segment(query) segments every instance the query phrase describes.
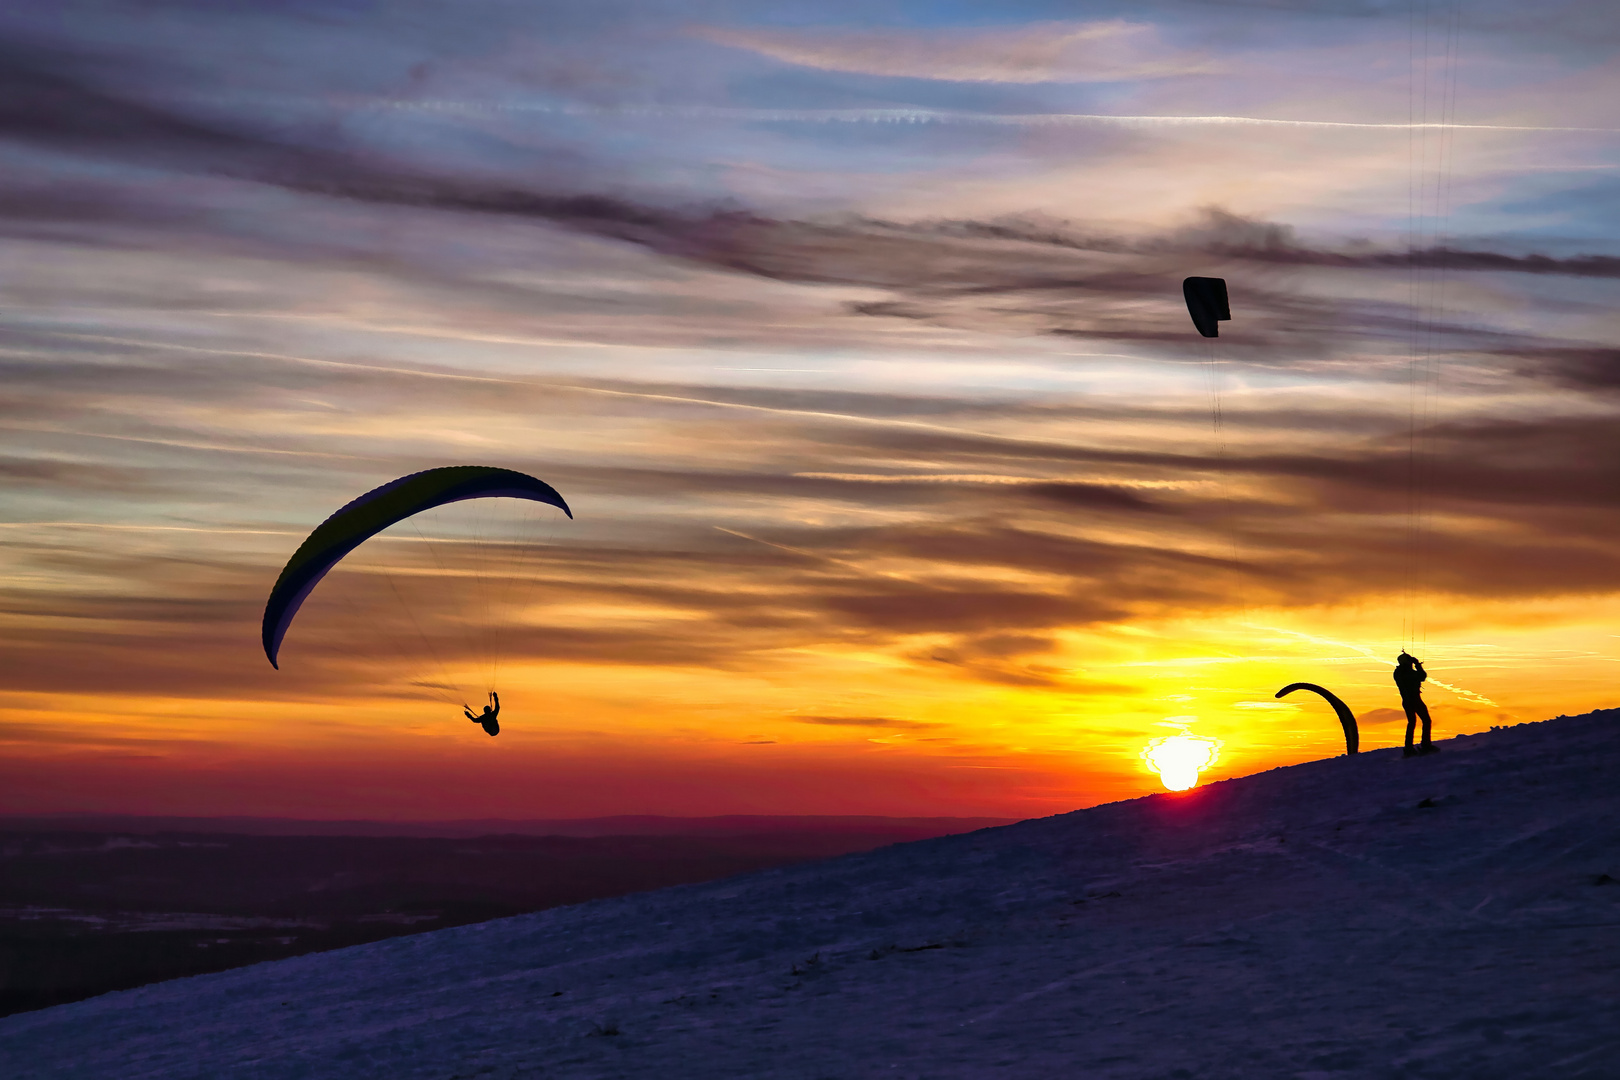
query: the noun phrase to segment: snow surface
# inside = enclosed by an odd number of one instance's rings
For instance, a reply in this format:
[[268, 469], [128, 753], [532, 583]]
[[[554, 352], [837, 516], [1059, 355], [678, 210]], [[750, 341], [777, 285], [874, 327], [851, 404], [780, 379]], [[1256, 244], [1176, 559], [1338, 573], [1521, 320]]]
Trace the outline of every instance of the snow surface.
[[144, 987], [0, 1020], [0, 1074], [7, 1077], [210, 1078], [729, 1078], [996, 1077], [1037, 1078], [1620, 1077], [1620, 880], [1620, 812], [1620, 709], [1449, 740], [1435, 757], [1409, 759], [1381, 750], [994, 829], [695, 886], [673, 888]]

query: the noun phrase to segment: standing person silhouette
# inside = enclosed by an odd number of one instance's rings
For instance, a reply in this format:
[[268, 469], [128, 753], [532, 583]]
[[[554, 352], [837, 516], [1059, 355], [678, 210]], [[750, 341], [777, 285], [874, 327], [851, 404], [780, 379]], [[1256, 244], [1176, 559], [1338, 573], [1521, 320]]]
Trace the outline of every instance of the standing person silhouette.
[[[1405, 744], [1403, 755], [1407, 757], [1437, 752], [1437, 748], [1431, 743], [1431, 717], [1421, 695], [1423, 682], [1428, 678], [1421, 662], [1404, 651], [1399, 655], [1393, 678], [1400, 692], [1402, 705], [1407, 719]], [[1413, 742], [1415, 723], [1420, 716], [1422, 720], [1422, 739], [1420, 745], [1414, 749]]]
[[475, 715], [470, 711], [470, 707], [464, 707], [464, 713], [469, 720], [475, 723], [479, 723], [489, 736], [495, 736], [499, 734], [498, 716], [500, 709], [498, 694], [491, 690], [489, 696], [491, 704], [484, 706], [483, 710], [481, 715]]

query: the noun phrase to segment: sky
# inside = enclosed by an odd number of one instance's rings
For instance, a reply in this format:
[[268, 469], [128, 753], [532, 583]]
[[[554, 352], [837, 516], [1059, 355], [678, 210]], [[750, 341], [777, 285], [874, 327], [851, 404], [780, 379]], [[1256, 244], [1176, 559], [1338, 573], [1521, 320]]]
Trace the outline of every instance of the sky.
[[[0, 9], [0, 813], [102, 812], [406, 819], [726, 813], [1040, 816], [1159, 789], [1142, 749], [1181, 732], [1220, 744], [1210, 778], [1342, 753], [1340, 725], [1322, 700], [1272, 696], [1295, 680], [1327, 685], [1360, 716], [1363, 749], [1399, 744], [1405, 731], [1390, 671], [1403, 647], [1426, 661], [1437, 738], [1610, 705], [1620, 630], [1620, 22], [1604, 2], [852, 3], [68, 0]], [[446, 507], [377, 537], [326, 578], [293, 625], [274, 671], [258, 644], [265, 595], [301, 538], [349, 499], [405, 473], [455, 463], [518, 468], [556, 486], [575, 516], [509, 500]], [[1226, 278], [1234, 317], [1209, 341], [1191, 329], [1178, 284], [1189, 274]], [[460, 713], [501, 692], [501, 735], [491, 740]]]

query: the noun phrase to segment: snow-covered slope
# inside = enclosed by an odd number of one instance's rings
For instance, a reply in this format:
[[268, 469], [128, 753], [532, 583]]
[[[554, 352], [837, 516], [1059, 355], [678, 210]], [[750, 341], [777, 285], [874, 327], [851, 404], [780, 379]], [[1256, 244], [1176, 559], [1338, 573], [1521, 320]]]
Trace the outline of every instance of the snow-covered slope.
[[703, 885], [670, 889], [162, 984], [0, 1020], [0, 1075], [11, 1077], [455, 1078], [988, 1077], [1463, 1077], [1620, 1077], [1620, 880], [1620, 796], [1620, 709], [1451, 740], [1434, 757], [1404, 760], [1393, 750], [1325, 760], [1213, 785], [1186, 797], [1155, 796], [1052, 818]]

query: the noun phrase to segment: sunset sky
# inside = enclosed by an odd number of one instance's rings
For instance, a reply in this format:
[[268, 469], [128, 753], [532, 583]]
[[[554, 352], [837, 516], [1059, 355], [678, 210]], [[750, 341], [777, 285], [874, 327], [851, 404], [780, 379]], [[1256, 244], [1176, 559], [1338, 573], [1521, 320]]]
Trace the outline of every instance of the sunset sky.
[[[1390, 669], [1403, 646], [1426, 660], [1437, 738], [1620, 703], [1620, 19], [1607, 1], [1378, 3], [732, 2], [62, 0], [0, 8], [0, 813], [88, 811], [404, 819], [675, 814], [1043, 815], [1160, 789], [1142, 748], [1178, 731], [1221, 742], [1214, 778], [1343, 752], [1339, 723], [1320, 699], [1272, 698], [1286, 682], [1323, 683], [1361, 716], [1363, 749], [1398, 744], [1404, 731]], [[489, 525], [525, 545], [472, 545], [456, 507], [379, 538], [321, 584], [271, 669], [258, 643], [265, 595], [301, 538], [347, 500], [403, 473], [454, 463], [518, 468], [561, 490], [576, 520], [542, 507]], [[1194, 332], [1179, 293], [1186, 275], [1226, 277], [1234, 316], [1212, 344]], [[482, 697], [498, 651], [502, 735], [490, 739], [459, 712]]]

